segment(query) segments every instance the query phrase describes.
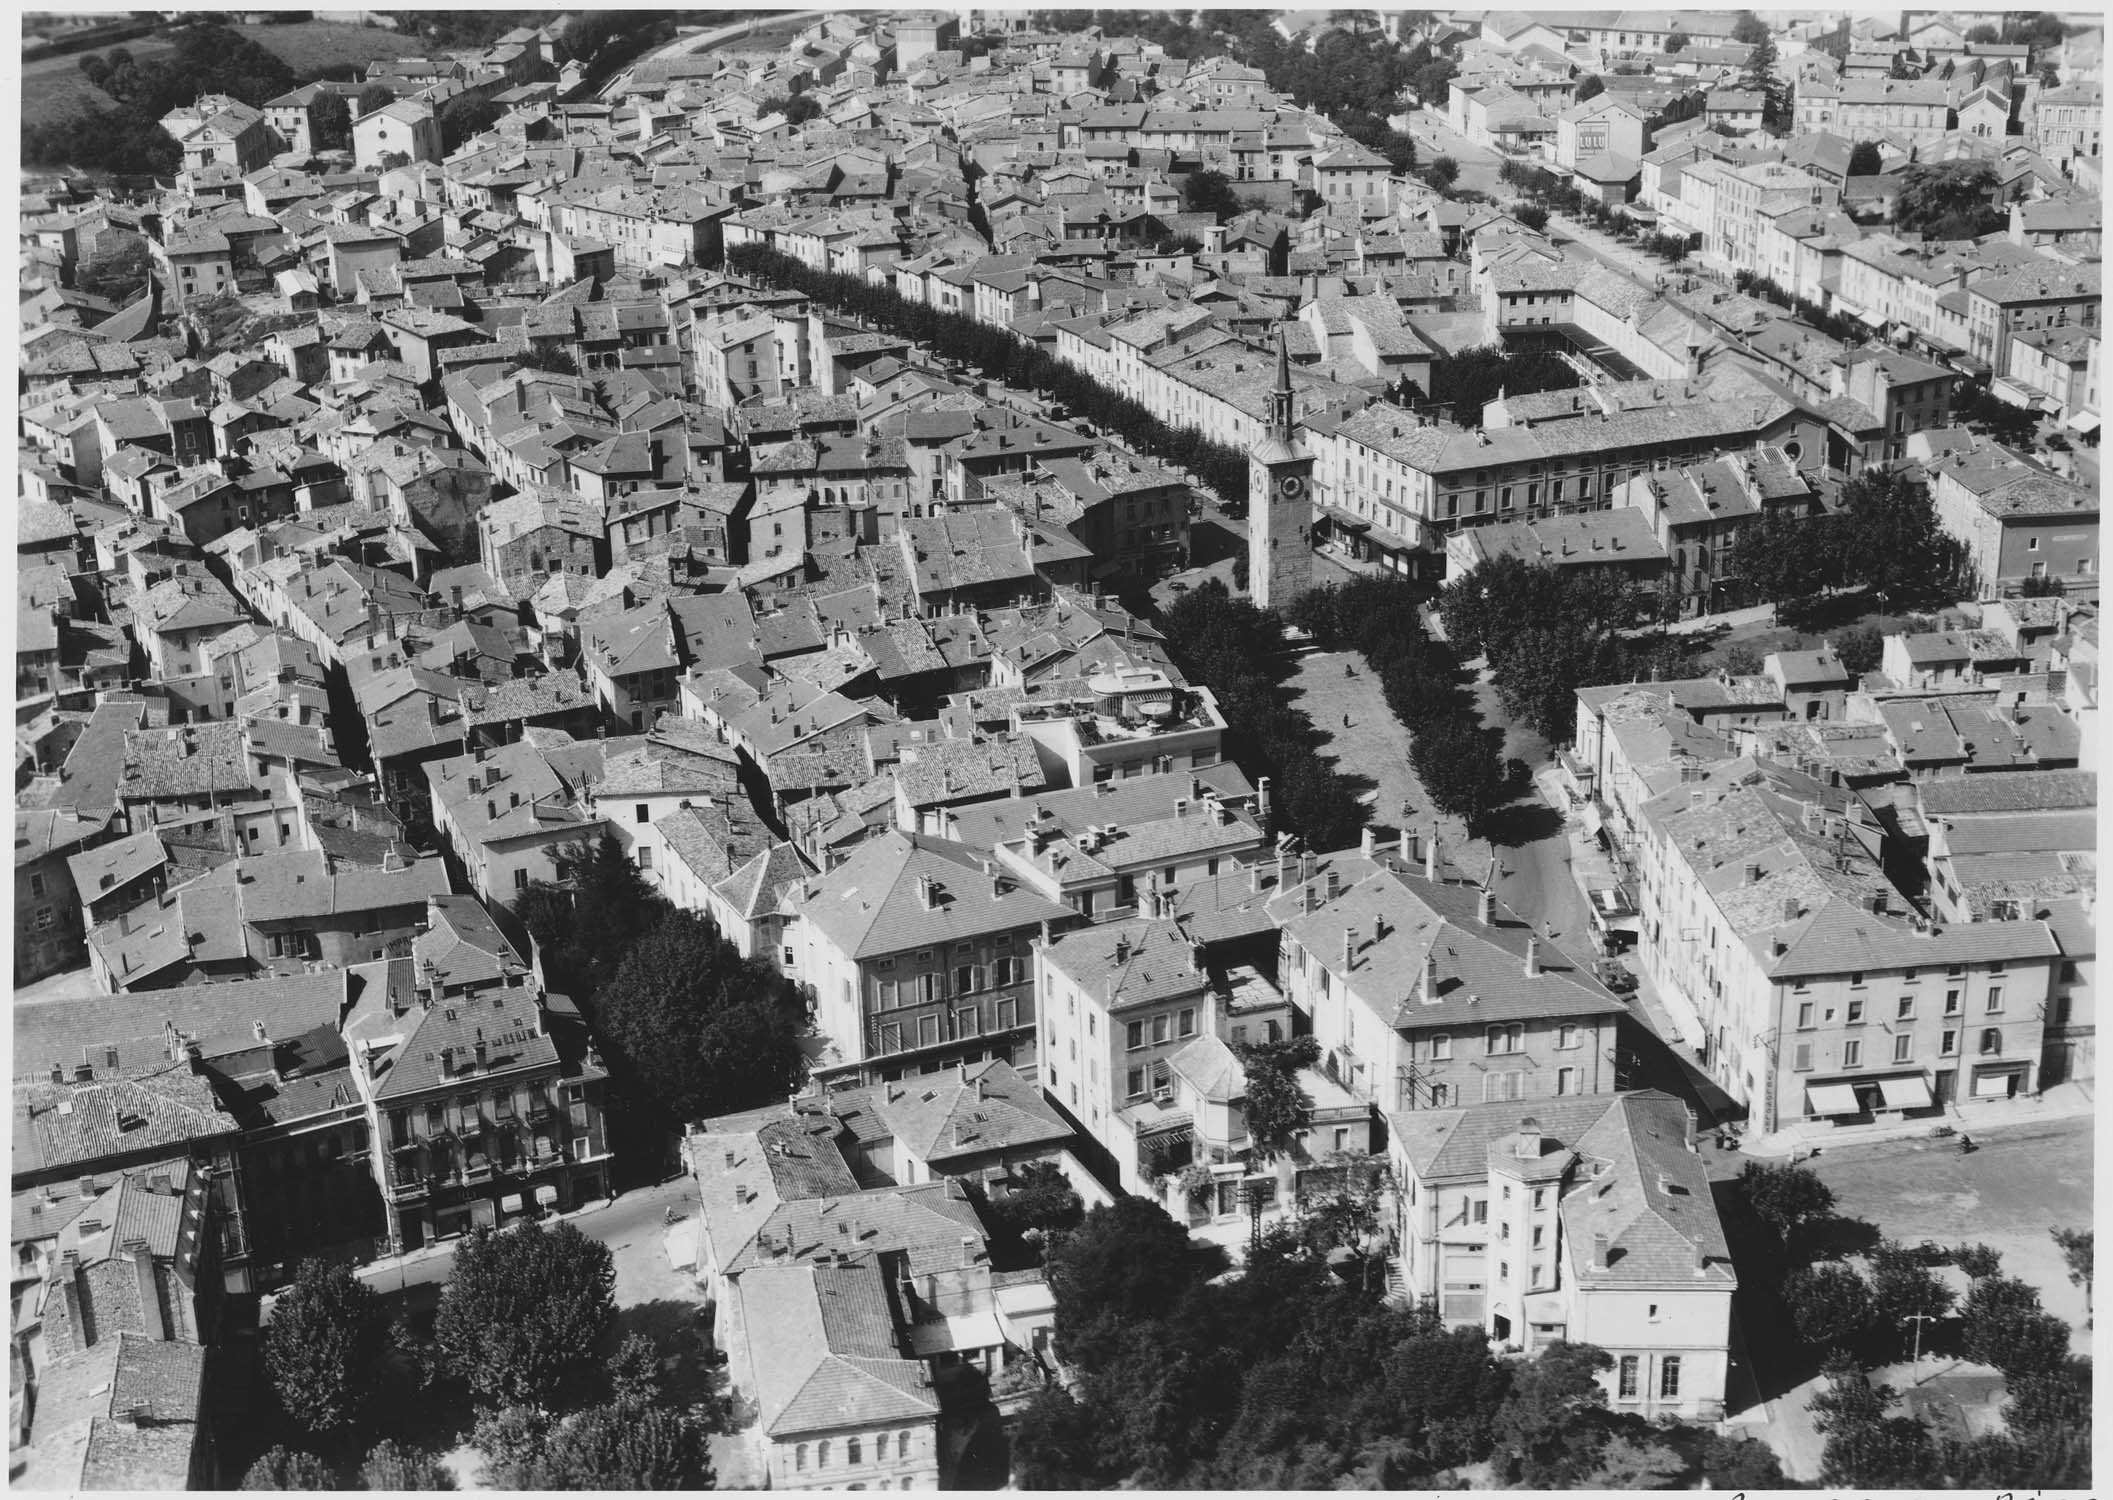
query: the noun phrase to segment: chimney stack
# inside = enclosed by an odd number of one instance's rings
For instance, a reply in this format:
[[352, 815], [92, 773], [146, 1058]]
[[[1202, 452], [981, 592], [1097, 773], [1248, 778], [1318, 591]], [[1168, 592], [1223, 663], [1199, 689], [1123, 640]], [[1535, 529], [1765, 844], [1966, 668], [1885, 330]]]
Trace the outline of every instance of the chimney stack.
[[1259, 821], [1266, 826], [1270, 818], [1271, 804], [1271, 778], [1263, 776], [1256, 779], [1256, 800]]
[[1435, 830], [1425, 848], [1424, 859], [1424, 868], [1425, 878], [1435, 884], [1439, 878], [1439, 843]]
[[1477, 914], [1479, 923], [1487, 928], [1496, 925], [1494, 896], [1492, 891], [1485, 887], [1478, 892]]
[[1528, 978], [1539, 977], [1542, 972], [1540, 957], [1540, 946], [1538, 937], [1528, 936], [1525, 966], [1525, 973]]
[[1354, 970], [1357, 948], [1357, 929], [1353, 926], [1346, 926], [1343, 930], [1343, 967], [1346, 973]]
[[1517, 1155], [1520, 1160], [1538, 1160], [1541, 1154], [1541, 1133], [1537, 1119], [1530, 1116], [1521, 1120], [1518, 1133]]
[[1360, 853], [1362, 857], [1369, 860], [1373, 858], [1376, 852], [1376, 832], [1372, 827], [1368, 826], [1361, 831]]
[[1609, 1237], [1603, 1233], [1593, 1235], [1591, 1269], [1597, 1272], [1605, 1272], [1608, 1268]]
[[1427, 1004], [1433, 1002], [1438, 998], [1439, 980], [1437, 953], [1433, 950], [1426, 955], [1423, 981], [1424, 999]]

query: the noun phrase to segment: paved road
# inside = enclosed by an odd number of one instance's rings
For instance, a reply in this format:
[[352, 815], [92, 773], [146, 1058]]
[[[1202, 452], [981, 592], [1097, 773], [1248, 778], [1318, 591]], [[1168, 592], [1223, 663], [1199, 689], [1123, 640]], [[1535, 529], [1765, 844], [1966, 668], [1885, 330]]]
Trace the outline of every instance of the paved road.
[[630, 84], [633, 74], [640, 65], [705, 51], [727, 42], [745, 38], [755, 31], [773, 29], [787, 22], [802, 23], [808, 18], [803, 14], [787, 18], [784, 23], [776, 19], [763, 20], [751, 19], [706, 31], [683, 35], [636, 60], [602, 87], [598, 96], [605, 100], [617, 98]]
[[[565, 1216], [585, 1234], [619, 1252], [633, 1249], [649, 1236], [656, 1248], [664, 1225], [664, 1212], [671, 1204], [680, 1212], [694, 1213], [697, 1206], [692, 1184], [686, 1175], [663, 1184], [626, 1193], [611, 1203]], [[451, 1272], [455, 1242], [449, 1242], [404, 1256], [380, 1260], [357, 1268], [355, 1274], [378, 1292], [392, 1294], [442, 1286]], [[620, 1303], [631, 1300], [621, 1283], [616, 1291]]]
[[1474, 143], [1446, 125], [1442, 112], [1425, 109], [1413, 112], [1409, 115], [1409, 133], [1419, 146], [1419, 162], [1425, 165], [1439, 154], [1451, 156], [1461, 168], [1455, 187], [1477, 190], [1501, 198], [1499, 174], [1504, 157], [1494, 149]]

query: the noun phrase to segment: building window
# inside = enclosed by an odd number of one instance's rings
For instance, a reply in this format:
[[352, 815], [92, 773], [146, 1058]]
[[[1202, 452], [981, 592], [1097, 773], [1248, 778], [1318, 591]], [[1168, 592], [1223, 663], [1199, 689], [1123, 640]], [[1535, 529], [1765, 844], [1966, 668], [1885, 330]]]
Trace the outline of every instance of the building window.
[[830, 1442], [826, 1438], [818, 1442], [816, 1450], [817, 1467], [827, 1467], [830, 1459]]
[[1941, 1033], [1940, 1052], [1942, 1056], [1954, 1056], [1957, 1051], [1958, 1031], [1951, 1029], [1946, 1029]]
[[1169, 1038], [1169, 1017], [1163, 1014], [1152, 1017], [1151, 1023], [1152, 1029], [1152, 1038], [1155, 1043], [1165, 1043]]
[[1847, 1002], [1846, 1024], [1859, 1025], [1864, 1022], [1864, 1002], [1859, 999], [1852, 999]]
[[1618, 1398], [1625, 1400], [1638, 1399], [1640, 1359], [1634, 1355], [1624, 1355], [1619, 1359]]
[[1572, 1095], [1578, 1092], [1578, 1069], [1571, 1067], [1565, 1067], [1557, 1069], [1557, 1084], [1556, 1093], [1560, 1096]]
[[1133, 1021], [1126, 1024], [1126, 1045], [1129, 1050], [1139, 1050], [1145, 1045], [1144, 1026], [1141, 1021]]
[[1980, 1055], [1985, 1056], [1998, 1055], [2002, 1050], [2002, 1036], [1999, 1028], [1984, 1028], [1980, 1034], [1979, 1049]]
[[1196, 1011], [1192, 1008], [1184, 1008], [1179, 1012], [1177, 1032], [1180, 1037], [1194, 1037], [1196, 1030]]
[[1558, 1027], [1557, 1048], [1564, 1050], [1574, 1049], [1579, 1043], [1578, 1029], [1575, 1024], [1565, 1023]]
[[1811, 1043], [1800, 1042], [1796, 1044], [1794, 1051], [1793, 1065], [1794, 1071], [1809, 1071], [1812, 1065], [1811, 1060]]
[[1861, 1066], [1861, 1042], [1858, 1038], [1844, 1041], [1843, 1048], [1842, 1064], [1846, 1069]]
[[1893, 1059], [1896, 1064], [1910, 1062], [1913, 1038], [1910, 1034], [1903, 1033], [1894, 1037], [1894, 1054]]
[[1812, 1029], [1814, 1025], [1814, 1006], [1812, 1001], [1799, 1002], [1797, 1017], [1797, 1029]]
[[846, 1463], [854, 1465], [859, 1464], [862, 1460], [862, 1441], [856, 1437], [846, 1439]]
[[1450, 1035], [1446, 1033], [1436, 1033], [1431, 1038], [1431, 1056], [1433, 1061], [1446, 1061], [1452, 1059], [1452, 1047]]
[[1446, 1108], [1452, 1105], [1452, 1085], [1445, 1083], [1434, 1083], [1431, 1088], [1431, 1103], [1434, 1108]]
[[1680, 1392], [1681, 1358], [1676, 1355], [1662, 1356], [1660, 1367], [1659, 1399], [1667, 1400], [1678, 1399]]
[[1913, 1020], [1915, 1001], [1913, 996], [1902, 996], [1897, 1003], [1896, 1019], [1904, 1021]]
[[1947, 1016], [1955, 1016], [1961, 1013], [1961, 991], [1957, 989], [1948, 989], [1945, 994], [1943, 1014]]
[[808, 1456], [808, 1444], [802, 1443], [795, 1446], [795, 1471], [803, 1471], [807, 1468]]
[[1986, 1013], [1993, 1014], [2001, 1013], [2003, 1009], [2003, 992], [2000, 986], [1993, 986], [1987, 991], [1986, 1006]]
[[1134, 1099], [1143, 1097], [1146, 1091], [1145, 1084], [1145, 1070], [1141, 1067], [1133, 1067], [1127, 1070], [1127, 1096]]

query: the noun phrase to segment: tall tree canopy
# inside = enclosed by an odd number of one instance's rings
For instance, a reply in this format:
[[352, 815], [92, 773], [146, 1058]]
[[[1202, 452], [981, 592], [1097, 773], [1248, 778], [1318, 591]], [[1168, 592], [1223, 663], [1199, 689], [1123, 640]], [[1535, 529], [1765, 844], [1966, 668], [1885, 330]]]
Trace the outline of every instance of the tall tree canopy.
[[283, 1410], [294, 1422], [312, 1433], [331, 1433], [355, 1424], [374, 1392], [378, 1363], [386, 1344], [386, 1322], [378, 1295], [343, 1265], [310, 1259], [299, 1264], [294, 1281], [277, 1296], [263, 1342], [264, 1365]]
[[477, 1229], [458, 1245], [434, 1326], [434, 1343], [446, 1368], [483, 1401], [531, 1403], [548, 1401], [570, 1377], [591, 1365], [593, 1344], [614, 1317], [614, 1265], [609, 1247], [586, 1237], [568, 1221], [551, 1230], [533, 1221], [502, 1233]]
[[1309, 1035], [1268, 1042], [1240, 1043], [1233, 1048], [1245, 1070], [1244, 1119], [1256, 1162], [1270, 1162], [1292, 1155], [1300, 1132], [1310, 1128], [1313, 1102], [1298, 1080], [1300, 1070], [1313, 1067], [1319, 1056], [1318, 1043]]
[[806, 1028], [806, 1004], [799, 987], [774, 966], [758, 958], [744, 958], [705, 915], [689, 911], [675, 911], [637, 941], [593, 1002], [593, 1015], [602, 1039], [626, 1058], [634, 1074], [658, 1103], [681, 1120], [693, 1120], [756, 1106], [796, 1090], [806, 1074], [800, 1039]]

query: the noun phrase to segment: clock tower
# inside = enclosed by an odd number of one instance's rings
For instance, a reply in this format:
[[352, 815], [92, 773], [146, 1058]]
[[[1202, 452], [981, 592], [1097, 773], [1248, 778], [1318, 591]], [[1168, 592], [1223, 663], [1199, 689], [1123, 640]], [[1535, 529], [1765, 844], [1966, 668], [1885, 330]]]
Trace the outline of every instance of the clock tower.
[[1295, 434], [1287, 345], [1281, 329], [1278, 342], [1276, 387], [1272, 394], [1268, 433], [1250, 453], [1249, 558], [1249, 598], [1259, 608], [1284, 610], [1313, 585], [1312, 535], [1313, 511], [1311, 480], [1315, 459], [1298, 445]]

